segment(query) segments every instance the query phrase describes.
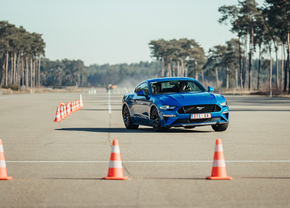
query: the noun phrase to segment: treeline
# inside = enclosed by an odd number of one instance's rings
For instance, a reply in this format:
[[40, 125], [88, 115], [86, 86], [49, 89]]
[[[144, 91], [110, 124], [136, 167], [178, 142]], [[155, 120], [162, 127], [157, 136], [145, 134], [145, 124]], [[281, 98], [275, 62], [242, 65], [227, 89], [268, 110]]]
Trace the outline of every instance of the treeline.
[[[286, 92], [288, 84], [288, 91], [290, 94], [290, 84], [288, 76], [288, 70], [290, 73], [289, 62], [290, 41], [289, 37], [290, 31], [290, 2], [287, 0], [265, 0], [263, 6], [258, 6], [255, 0], [244, 0], [239, 2], [238, 6], [233, 5], [227, 6], [228, 5], [222, 6], [217, 10], [223, 15], [218, 21], [221, 23], [231, 23], [231, 31], [237, 35], [237, 39], [233, 45], [234, 50], [230, 53], [224, 52], [225, 48], [222, 46], [215, 46], [210, 51], [208, 62], [209, 67], [219, 70], [226, 68], [227, 71], [232, 68], [239, 69], [239, 78], [236, 71], [236, 83], [240, 83], [240, 88], [259, 89], [261, 84], [261, 79], [260, 77], [261, 69], [267, 69], [269, 76], [269, 86], [268, 88], [271, 92], [273, 83], [276, 90], [277, 89], [282, 89]], [[254, 87], [253, 82], [253, 58], [255, 52], [258, 59], [258, 70], [255, 79], [258, 81]], [[279, 62], [278, 54], [279, 48], [281, 52], [280, 60]], [[275, 52], [275, 59], [272, 58], [272, 52]], [[275, 66], [275, 73], [273, 73], [273, 66]], [[226, 74], [231, 74], [231, 72]]]
[[168, 76], [166, 77], [175, 76], [189, 76], [188, 71], [190, 68], [194, 68], [197, 74], [202, 69], [202, 65], [206, 62], [204, 50], [195, 40], [191, 39], [184, 38], [179, 40], [173, 39], [168, 41], [163, 39], [156, 40], [152, 40], [149, 44], [151, 51], [151, 56], [155, 58], [161, 62], [161, 66], [162, 68], [161, 73], [161, 77]]
[[36, 33], [28, 33], [21, 25], [19, 28], [12, 24], [8, 23], [8, 21], [0, 21], [0, 75], [0, 82], [1, 86], [6, 85], [18, 85], [32, 86], [40, 86], [40, 70], [41, 56], [45, 56], [45, 44], [40, 34]]
[[101, 65], [91, 65], [87, 67], [88, 71], [88, 86], [92, 86], [103, 87], [109, 84], [113, 84], [117, 85], [121, 87], [135, 87], [139, 83], [145, 79], [153, 78], [159, 76], [160, 72], [160, 62], [142, 62], [137, 63], [127, 64], [119, 64], [111, 65], [107, 64]]
[[[225, 45], [217, 45], [212, 47], [205, 58], [204, 49], [193, 39], [189, 40], [185, 38], [178, 40], [152, 40], [149, 44], [151, 51], [151, 55], [161, 62], [162, 68], [160, 76], [191, 76], [204, 82], [206, 75], [215, 79], [217, 89], [222, 85], [229, 89], [231, 77], [235, 80], [235, 88], [260, 89], [261, 85], [265, 85], [265, 80], [261, 78], [261, 70], [267, 70], [269, 75], [268, 78], [268, 89], [272, 90], [273, 82], [276, 89], [282, 89], [286, 93], [287, 85], [290, 93], [290, 82], [287, 74], [290, 72], [289, 61], [290, 39], [290, 2], [286, 0], [265, 0], [263, 6], [259, 7], [255, 0], [242, 0], [238, 5], [222, 6], [218, 10], [222, 15], [218, 22], [231, 24], [231, 32], [237, 34], [237, 39], [232, 39], [226, 42]], [[258, 59], [258, 63], [256, 77], [253, 77], [253, 56], [255, 52]], [[220, 74], [225, 74], [225, 84], [221, 83], [224, 77], [219, 77]], [[279, 61], [278, 54], [279, 48], [282, 52]], [[273, 62], [272, 52], [275, 52], [276, 57]], [[252, 84], [255, 79], [255, 86]], [[187, 72], [191, 69], [191, 73]]]
[[31, 87], [44, 85], [49, 86], [55, 85], [100, 86], [104, 87], [111, 83], [126, 86], [133, 86], [144, 79], [156, 77], [187, 76], [193, 77], [205, 84], [214, 81], [216, 87], [247, 89], [276, 89], [290, 92], [290, 84], [289, 77], [290, 69], [289, 65], [290, 37], [290, 2], [286, 0], [266, 0], [261, 7], [253, 0], [240, 0], [237, 5], [224, 5], [217, 9], [222, 14], [218, 22], [222, 24], [230, 24], [232, 33], [236, 34], [237, 38], [226, 41], [224, 45], [216, 45], [210, 48], [207, 55], [202, 47], [196, 40], [187, 38], [167, 40], [161, 39], [149, 41], [151, 55], [157, 61], [149, 62], [142, 62], [134, 64], [96, 65], [85, 66], [82, 60], [71, 60], [51, 61], [45, 58], [45, 44], [40, 34], [27, 32], [23, 27], [18, 27], [5, 21], [0, 22], [0, 85], [13, 85]]
[[67, 59], [52, 61], [48, 59], [44, 58], [41, 65], [40, 69], [41, 73], [41, 81], [42, 85], [47, 86], [86, 86], [87, 84], [87, 78], [88, 74], [87, 72], [87, 68], [82, 60], [69, 60]]

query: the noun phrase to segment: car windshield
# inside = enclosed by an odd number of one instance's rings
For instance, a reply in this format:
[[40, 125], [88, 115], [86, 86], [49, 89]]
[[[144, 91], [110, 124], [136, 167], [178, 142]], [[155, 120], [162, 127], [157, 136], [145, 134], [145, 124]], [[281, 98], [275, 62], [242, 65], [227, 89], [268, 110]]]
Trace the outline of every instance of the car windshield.
[[153, 95], [171, 93], [192, 92], [204, 92], [207, 90], [206, 89], [203, 85], [196, 81], [190, 80], [170, 80], [172, 81], [167, 81], [155, 82], [151, 83], [151, 94]]

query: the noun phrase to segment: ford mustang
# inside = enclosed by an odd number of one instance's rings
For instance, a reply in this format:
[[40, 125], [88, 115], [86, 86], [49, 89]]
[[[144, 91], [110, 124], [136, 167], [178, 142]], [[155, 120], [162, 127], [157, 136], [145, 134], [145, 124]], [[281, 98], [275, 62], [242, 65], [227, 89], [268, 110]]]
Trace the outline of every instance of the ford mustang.
[[191, 128], [210, 125], [216, 131], [224, 131], [227, 129], [229, 122], [229, 110], [226, 99], [221, 95], [213, 93], [214, 89], [210, 85], [207, 89], [199, 82], [193, 78], [173, 77], [171, 78], [157, 78], [143, 81], [136, 87], [132, 93], [125, 94], [122, 101], [122, 113], [124, 124], [127, 129], [137, 129], [139, 125], [152, 126], [154, 130], [158, 132], [167, 130], [172, 127], [178, 127]]

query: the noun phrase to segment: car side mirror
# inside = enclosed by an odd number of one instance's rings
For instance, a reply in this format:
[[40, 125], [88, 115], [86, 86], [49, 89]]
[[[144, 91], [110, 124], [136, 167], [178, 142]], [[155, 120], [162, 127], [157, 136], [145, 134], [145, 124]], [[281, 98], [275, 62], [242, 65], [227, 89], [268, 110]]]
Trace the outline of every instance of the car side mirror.
[[146, 96], [145, 92], [143, 91], [145, 90], [141, 90], [137, 92], [137, 95], [140, 96]]
[[208, 92], [213, 92], [214, 90], [214, 88], [210, 86], [208, 86]]

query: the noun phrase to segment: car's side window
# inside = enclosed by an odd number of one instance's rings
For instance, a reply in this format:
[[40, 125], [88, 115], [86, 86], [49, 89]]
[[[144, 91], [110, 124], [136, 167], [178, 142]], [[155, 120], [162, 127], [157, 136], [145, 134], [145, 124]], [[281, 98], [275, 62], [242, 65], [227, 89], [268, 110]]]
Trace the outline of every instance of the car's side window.
[[141, 90], [144, 90], [146, 96], [147, 95], [149, 94], [149, 89], [147, 83], [142, 83], [136, 87], [135, 92], [136, 93]]
[[145, 95], [149, 95], [149, 91], [148, 84], [147, 83], [143, 83], [142, 86], [143, 91], [144, 89]]
[[142, 90], [141, 87], [142, 84], [141, 84], [136, 87], [134, 92], [136, 93], [141, 90]]

